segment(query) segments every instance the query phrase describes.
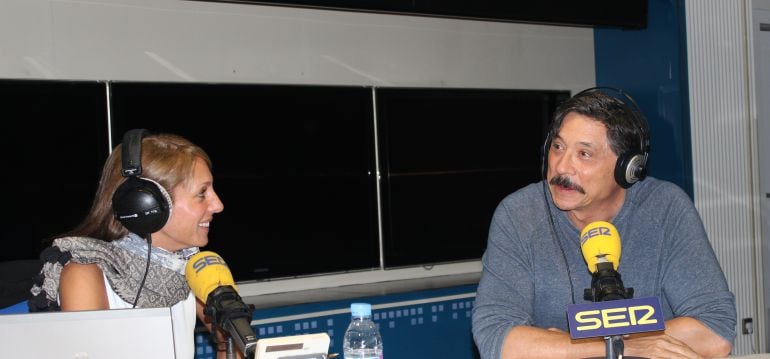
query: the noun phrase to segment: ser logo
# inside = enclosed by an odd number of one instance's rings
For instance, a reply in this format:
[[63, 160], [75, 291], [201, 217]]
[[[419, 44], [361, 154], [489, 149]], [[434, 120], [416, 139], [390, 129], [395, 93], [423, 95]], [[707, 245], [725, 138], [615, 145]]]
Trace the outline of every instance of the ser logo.
[[665, 328], [659, 301], [655, 296], [635, 299], [620, 300], [574, 305], [568, 307], [568, 313], [570, 334], [573, 339], [596, 337], [601, 337], [662, 330]]
[[200, 272], [203, 269], [208, 266], [215, 265], [222, 265], [228, 267], [224, 261], [220, 256], [216, 255], [207, 255], [197, 259], [193, 262], [192, 266], [196, 273]]
[[575, 315], [575, 319], [580, 325], [575, 329], [578, 331], [598, 329], [602, 327], [606, 328], [625, 327], [636, 325], [656, 324], [659, 321], [651, 316], [655, 313], [654, 307], [647, 305], [611, 308], [600, 310], [588, 310], [579, 312]]
[[581, 238], [581, 243], [585, 243], [588, 239], [598, 236], [611, 236], [611, 230], [607, 227], [595, 227], [586, 232]]

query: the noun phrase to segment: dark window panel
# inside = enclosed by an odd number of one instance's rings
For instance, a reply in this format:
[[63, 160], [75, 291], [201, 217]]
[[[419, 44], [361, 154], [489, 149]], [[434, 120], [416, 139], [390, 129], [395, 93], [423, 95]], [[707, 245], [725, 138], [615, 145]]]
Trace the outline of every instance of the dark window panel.
[[244, 3], [354, 11], [388, 13], [423, 16], [444, 17], [491, 21], [535, 23], [576, 26], [605, 26], [642, 29], [647, 26], [648, 0], [595, 0], [589, 1], [555, 0], [522, 1], [500, 0], [371, 0], [364, 1], [356, 0], [199, 0], [197, 1]]
[[169, 132], [183, 135], [204, 148], [212, 159], [215, 188], [225, 204], [225, 211], [214, 217], [207, 248], [223, 256], [238, 281], [254, 280], [379, 267], [375, 172], [374, 167], [373, 112], [371, 88], [326, 86], [151, 83], [112, 82], [113, 139], [118, 141], [127, 129], [142, 127], [157, 132]]
[[3, 222], [5, 243], [12, 246], [0, 255], [0, 260], [30, 259], [37, 258], [43, 247], [43, 242], [76, 226], [86, 215], [93, 200], [102, 166], [108, 154], [105, 84], [96, 82], [37, 80], [0, 80], [0, 107], [2, 111], [3, 131], [0, 131], [0, 150], [4, 155], [5, 172], [0, 178], [8, 200]]
[[385, 267], [394, 267], [479, 259], [485, 248], [489, 224], [496, 205], [508, 194], [525, 185], [539, 180], [541, 176], [542, 145], [551, 116], [558, 103], [570, 95], [566, 91], [461, 89], [377, 88], [378, 131], [383, 174], [383, 219]]

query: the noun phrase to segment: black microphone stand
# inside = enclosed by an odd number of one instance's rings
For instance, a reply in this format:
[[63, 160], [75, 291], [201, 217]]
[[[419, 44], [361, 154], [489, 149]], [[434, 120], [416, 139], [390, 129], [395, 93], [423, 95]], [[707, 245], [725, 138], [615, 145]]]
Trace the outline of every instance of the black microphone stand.
[[227, 337], [226, 348], [226, 359], [233, 359], [236, 357], [235, 346], [242, 352], [245, 358], [250, 359], [254, 357], [256, 346], [256, 336], [249, 324], [252, 316], [252, 311], [242, 300], [233, 287], [226, 285], [217, 288], [209, 294], [204, 310], [204, 313], [212, 318], [212, 328], [217, 328], [222, 330]]
[[[634, 288], [624, 288], [620, 274], [614, 270], [614, 265], [610, 262], [600, 262], [596, 265], [597, 271], [592, 274], [592, 281], [591, 288], [584, 289], [584, 299], [599, 302], [612, 300], [633, 299]], [[623, 358], [624, 344], [622, 334], [604, 337], [605, 343], [606, 359], [618, 359]]]
[[227, 337], [226, 346], [226, 359], [236, 359], [236, 354], [234, 348], [234, 341], [232, 337], [228, 335]]
[[621, 335], [617, 335], [612, 336], [604, 337], [605, 343], [606, 359], [618, 359], [623, 358], [624, 343]]

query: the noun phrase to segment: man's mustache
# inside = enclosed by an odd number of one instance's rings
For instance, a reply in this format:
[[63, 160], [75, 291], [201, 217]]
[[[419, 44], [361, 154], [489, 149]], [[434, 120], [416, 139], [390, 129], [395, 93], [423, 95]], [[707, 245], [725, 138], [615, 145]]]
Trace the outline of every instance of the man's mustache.
[[549, 182], [551, 185], [564, 187], [569, 189], [574, 190], [582, 194], [586, 194], [584, 190], [581, 186], [576, 184], [571, 181], [569, 177], [561, 175], [552, 178]]

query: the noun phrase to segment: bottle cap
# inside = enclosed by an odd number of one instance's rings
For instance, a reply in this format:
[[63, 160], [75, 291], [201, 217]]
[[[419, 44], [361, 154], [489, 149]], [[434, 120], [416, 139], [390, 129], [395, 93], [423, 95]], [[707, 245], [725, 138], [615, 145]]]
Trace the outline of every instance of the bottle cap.
[[355, 317], [371, 316], [371, 304], [365, 303], [352, 303], [350, 307], [351, 309], [351, 315]]

